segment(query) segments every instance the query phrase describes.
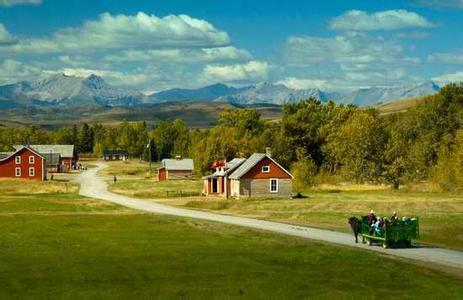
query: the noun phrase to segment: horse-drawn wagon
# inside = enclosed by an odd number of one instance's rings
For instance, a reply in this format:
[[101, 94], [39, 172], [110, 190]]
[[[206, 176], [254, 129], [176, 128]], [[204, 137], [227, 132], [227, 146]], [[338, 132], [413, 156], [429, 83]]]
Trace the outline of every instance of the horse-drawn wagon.
[[392, 245], [401, 245], [407, 247], [411, 247], [411, 239], [419, 239], [419, 222], [418, 218], [413, 218], [405, 220], [399, 220], [392, 223], [386, 222], [383, 227], [377, 229], [373, 227], [366, 222], [362, 221], [361, 226], [361, 231], [362, 241], [370, 245], [376, 241], [377, 242], [382, 243], [383, 248], [386, 248]]
[[360, 234], [362, 238], [362, 242], [371, 245], [374, 243], [381, 243], [384, 249], [391, 246], [400, 246], [411, 247], [411, 240], [415, 239], [419, 239], [419, 220], [417, 217], [413, 218], [408, 218], [401, 220], [397, 220], [393, 222], [387, 221], [380, 227], [375, 226], [368, 222], [365, 217], [358, 219], [353, 217], [348, 220], [354, 232], [357, 243], [357, 234]]

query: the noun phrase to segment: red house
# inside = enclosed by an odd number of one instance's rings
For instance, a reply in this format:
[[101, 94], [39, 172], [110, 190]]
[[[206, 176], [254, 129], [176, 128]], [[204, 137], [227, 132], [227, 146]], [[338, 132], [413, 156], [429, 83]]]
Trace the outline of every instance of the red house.
[[39, 153], [35, 150], [27, 146], [20, 146], [15, 152], [11, 153], [7, 156], [0, 158], [0, 177], [19, 178], [31, 179], [40, 180], [46, 180], [47, 173], [46, 166], [46, 161], [44, 157]]
[[292, 182], [293, 176], [272, 158], [268, 148], [266, 153], [255, 153], [246, 159], [242, 158], [236, 158], [229, 162], [215, 162], [213, 166], [216, 169], [214, 173], [203, 178], [204, 182], [203, 193], [206, 195], [215, 195], [229, 197], [229, 196], [238, 198], [243, 197], [290, 197], [292, 192]]
[[[48, 155], [59, 155], [59, 161], [58, 172], [66, 172], [71, 170], [75, 170], [77, 167], [78, 156], [75, 150], [74, 145], [30, 145], [30, 147], [39, 153], [43, 155], [47, 154]], [[16, 150], [23, 146], [17, 145], [19, 146], [13, 146]]]

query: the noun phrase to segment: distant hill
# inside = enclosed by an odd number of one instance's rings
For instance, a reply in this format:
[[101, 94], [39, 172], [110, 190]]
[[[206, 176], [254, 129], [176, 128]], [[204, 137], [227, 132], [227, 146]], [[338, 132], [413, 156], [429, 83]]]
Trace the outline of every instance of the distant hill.
[[148, 97], [148, 102], [153, 103], [169, 102], [192, 101], [190, 100], [199, 101], [212, 101], [220, 97], [227, 95], [232, 95], [238, 91], [238, 89], [222, 84], [218, 83], [213, 85], [208, 86], [197, 89], [183, 89], [177, 88], [159, 92], [153, 94]]
[[387, 103], [381, 104], [376, 107], [382, 115], [383, 114], [391, 114], [396, 113], [405, 112], [409, 109], [417, 105], [423, 101], [423, 97], [412, 97], [414, 98], [410, 98], [395, 100]]
[[186, 102], [190, 101], [209, 102], [215, 101], [228, 103], [237, 106], [281, 105], [285, 103], [297, 101], [313, 97], [323, 102], [331, 100], [337, 103], [350, 103], [360, 106], [372, 106], [398, 99], [422, 96], [438, 92], [441, 88], [432, 81], [410, 85], [394, 87], [376, 87], [364, 88], [350, 92], [340, 93], [315, 89], [294, 89], [281, 84], [267, 82], [241, 87], [233, 87], [219, 83], [196, 89], [183, 89], [179, 88], [162, 91], [147, 96], [135, 91], [114, 87], [105, 82], [103, 78], [93, 75], [85, 78], [60, 74], [55, 74], [48, 77], [43, 77], [33, 81], [0, 86], [0, 108], [7, 109], [24, 106], [79, 106], [83, 105], [118, 106], [136, 106], [146, 104], [151, 104], [171, 102]]
[[85, 78], [60, 74], [56, 74], [51, 76], [43, 78], [30, 82], [21, 82], [14, 84], [4, 86], [0, 86], [0, 99], [4, 100], [3, 106], [7, 103], [18, 105], [29, 105], [33, 104], [38, 105], [86, 105], [91, 104], [109, 106], [131, 106], [141, 103], [144, 96], [140, 93], [127, 91], [122, 89], [115, 88], [105, 82], [101, 77], [94, 75]]
[[350, 94], [347, 94], [341, 97], [341, 102], [353, 103], [359, 106], [369, 106], [389, 102], [398, 99], [410, 98], [433, 94], [439, 92], [440, 88], [437, 84], [432, 81], [428, 81], [420, 84], [406, 86], [394, 87], [373, 87], [365, 89], [360, 89]]

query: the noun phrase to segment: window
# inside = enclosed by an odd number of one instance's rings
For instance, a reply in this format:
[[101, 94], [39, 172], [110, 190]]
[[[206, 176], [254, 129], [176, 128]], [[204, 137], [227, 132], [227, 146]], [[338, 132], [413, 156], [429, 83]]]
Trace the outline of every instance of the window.
[[35, 157], [33, 156], [29, 156], [29, 164], [34, 164], [35, 162]]
[[30, 167], [29, 170], [29, 176], [31, 177], [35, 176], [35, 168], [34, 167]]
[[16, 156], [15, 159], [16, 164], [21, 164], [21, 156]]
[[277, 193], [278, 191], [278, 179], [270, 179], [270, 192], [273, 193]]
[[21, 168], [17, 167], [16, 169], [15, 167], [15, 176], [17, 177], [21, 176]]
[[265, 165], [263, 166], [262, 167], [262, 173], [269, 173], [270, 171], [270, 166], [266, 165]]

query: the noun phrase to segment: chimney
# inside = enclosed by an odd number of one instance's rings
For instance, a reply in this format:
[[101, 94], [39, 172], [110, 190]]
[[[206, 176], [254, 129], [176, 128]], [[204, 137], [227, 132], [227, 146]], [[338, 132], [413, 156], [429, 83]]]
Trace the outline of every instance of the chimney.
[[265, 152], [268, 157], [271, 157], [271, 148], [270, 147], [266, 147]]
[[176, 156], [175, 157], [176, 160], [180, 160], [183, 158], [179, 155], [178, 155]]

